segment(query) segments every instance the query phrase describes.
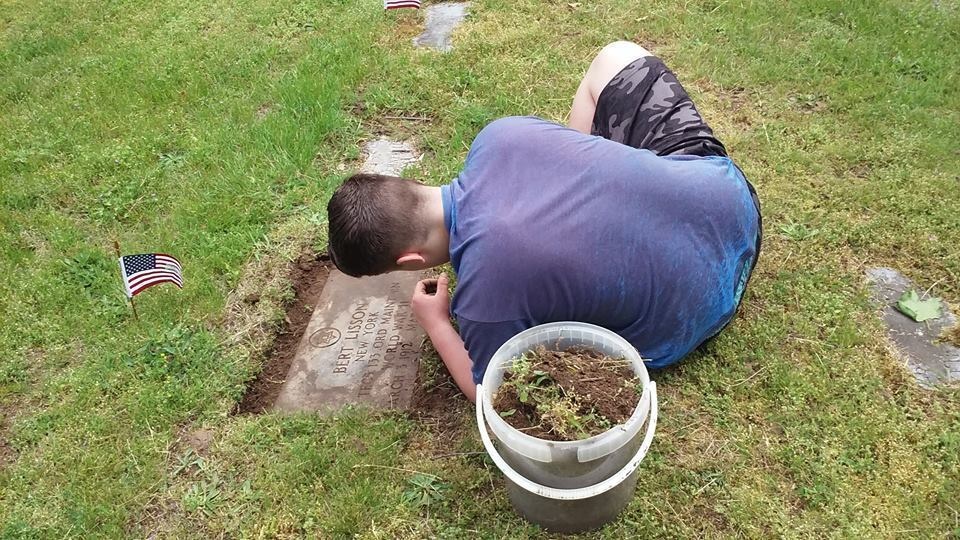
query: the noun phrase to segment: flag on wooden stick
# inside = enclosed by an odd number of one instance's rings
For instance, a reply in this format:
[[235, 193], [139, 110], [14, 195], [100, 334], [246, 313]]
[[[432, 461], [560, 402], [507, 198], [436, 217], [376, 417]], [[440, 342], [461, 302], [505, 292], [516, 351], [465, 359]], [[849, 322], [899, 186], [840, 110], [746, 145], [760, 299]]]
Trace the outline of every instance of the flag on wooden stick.
[[390, 9], [407, 8], [420, 8], [420, 0], [384, 0], [384, 8], [388, 10]]
[[160, 253], [152, 253], [123, 256], [119, 259], [126, 295], [131, 299], [144, 290], [155, 285], [170, 282], [182, 289], [182, 268], [180, 263], [175, 257]]

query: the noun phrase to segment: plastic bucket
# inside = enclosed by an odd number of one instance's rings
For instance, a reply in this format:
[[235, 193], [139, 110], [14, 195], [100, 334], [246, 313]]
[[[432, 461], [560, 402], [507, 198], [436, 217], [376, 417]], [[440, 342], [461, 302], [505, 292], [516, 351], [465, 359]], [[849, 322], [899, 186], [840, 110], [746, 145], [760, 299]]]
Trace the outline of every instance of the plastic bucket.
[[[486, 451], [505, 476], [509, 499], [519, 514], [529, 521], [555, 532], [578, 532], [597, 528], [615, 519], [633, 497], [637, 478], [637, 468], [651, 445], [657, 421], [657, 404], [656, 389], [636, 349], [620, 336], [602, 327], [578, 322], [557, 322], [534, 327], [516, 335], [501, 346], [492, 358], [476, 395], [476, 412], [479, 431]], [[493, 396], [502, 383], [504, 374], [514, 358], [540, 345], [550, 350], [563, 350], [573, 346], [585, 346], [612, 356], [621, 356], [628, 360], [643, 386], [640, 401], [628, 421], [589, 439], [562, 442], [539, 439], [519, 431], [507, 424], [492, 407]], [[497, 439], [497, 446], [491, 441], [490, 433]], [[645, 434], [640, 430], [647, 421]]]

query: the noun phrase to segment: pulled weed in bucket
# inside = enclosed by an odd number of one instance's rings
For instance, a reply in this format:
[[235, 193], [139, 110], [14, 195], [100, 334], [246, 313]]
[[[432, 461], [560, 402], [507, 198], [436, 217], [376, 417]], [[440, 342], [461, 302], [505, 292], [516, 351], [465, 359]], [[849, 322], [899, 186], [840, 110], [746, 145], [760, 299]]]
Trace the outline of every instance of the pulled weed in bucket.
[[579, 440], [595, 436], [629, 419], [640, 399], [640, 381], [633, 372], [628, 361], [621, 357], [610, 357], [592, 349], [575, 347], [560, 351], [549, 351], [542, 345], [514, 359], [513, 366], [504, 374], [504, 380], [494, 397], [493, 407], [509, 425], [532, 436], [546, 440], [565, 441]]

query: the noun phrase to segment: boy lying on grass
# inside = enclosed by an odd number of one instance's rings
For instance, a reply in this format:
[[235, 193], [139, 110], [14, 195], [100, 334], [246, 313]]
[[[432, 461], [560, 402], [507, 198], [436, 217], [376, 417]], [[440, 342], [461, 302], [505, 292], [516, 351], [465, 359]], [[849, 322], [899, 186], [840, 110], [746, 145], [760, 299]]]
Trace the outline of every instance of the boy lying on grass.
[[[491, 122], [474, 139], [461, 173], [447, 186], [431, 187], [396, 177], [358, 173], [338, 188], [328, 205], [330, 257], [342, 272], [356, 277], [400, 270], [422, 270], [451, 262], [459, 280], [451, 307], [445, 275], [436, 282], [420, 281], [412, 295], [412, 308], [459, 387], [471, 401], [492, 354], [510, 337], [532, 326], [553, 321], [582, 321], [612, 329], [635, 346], [652, 369], [674, 364], [725, 327], [733, 317], [760, 251], [761, 217], [756, 192], [717, 140], [672, 72], [657, 57], [633, 42], [615, 42], [602, 49], [590, 66], [574, 98], [567, 127], [532, 117], [510, 117]], [[450, 313], [456, 318], [460, 333], [451, 325]]]

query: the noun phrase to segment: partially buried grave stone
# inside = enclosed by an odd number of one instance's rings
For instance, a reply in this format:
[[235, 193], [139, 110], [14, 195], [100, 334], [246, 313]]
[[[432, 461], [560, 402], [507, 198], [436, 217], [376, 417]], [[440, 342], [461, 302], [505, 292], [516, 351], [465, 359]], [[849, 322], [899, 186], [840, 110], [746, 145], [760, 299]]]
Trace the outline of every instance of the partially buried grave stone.
[[412, 399], [420, 353], [425, 334], [414, 318], [409, 303], [410, 294], [421, 275], [414, 272], [396, 272], [373, 277], [353, 278], [336, 271], [332, 271], [301, 340], [293, 363], [274, 406], [274, 410], [332, 412], [348, 404], [357, 404], [380, 409], [400, 409], [409, 407]]
[[470, 2], [451, 2], [431, 5], [426, 10], [426, 27], [423, 33], [414, 38], [414, 44], [419, 47], [427, 47], [443, 52], [449, 52], [452, 48], [451, 32], [466, 18]]
[[[415, 272], [395, 272], [379, 276], [352, 278], [334, 269], [330, 272], [273, 408], [279, 411], [308, 411], [333, 412], [347, 404], [356, 404], [379, 409], [406, 409], [411, 405], [421, 350], [425, 334], [416, 321], [410, 308], [409, 300], [416, 283], [424, 276]], [[399, 175], [406, 166], [417, 161], [412, 145], [382, 137], [365, 145], [367, 158], [361, 170], [370, 173]]]
[[410, 143], [403, 141], [394, 141], [385, 137], [382, 137], [376, 140], [367, 142], [364, 149], [367, 156], [366, 160], [361, 169], [362, 172], [398, 176], [406, 166], [413, 164], [418, 160], [413, 147]]
[[894, 269], [881, 267], [868, 269], [866, 273], [872, 289], [874, 301], [884, 306], [883, 315], [889, 337], [920, 385], [929, 388], [942, 384], [960, 381], [960, 349], [944, 342], [939, 342], [939, 338], [945, 329], [949, 328], [957, 323], [956, 317], [946, 308], [940, 318], [918, 323], [896, 310], [894, 306], [905, 291], [917, 289], [913, 283]]

